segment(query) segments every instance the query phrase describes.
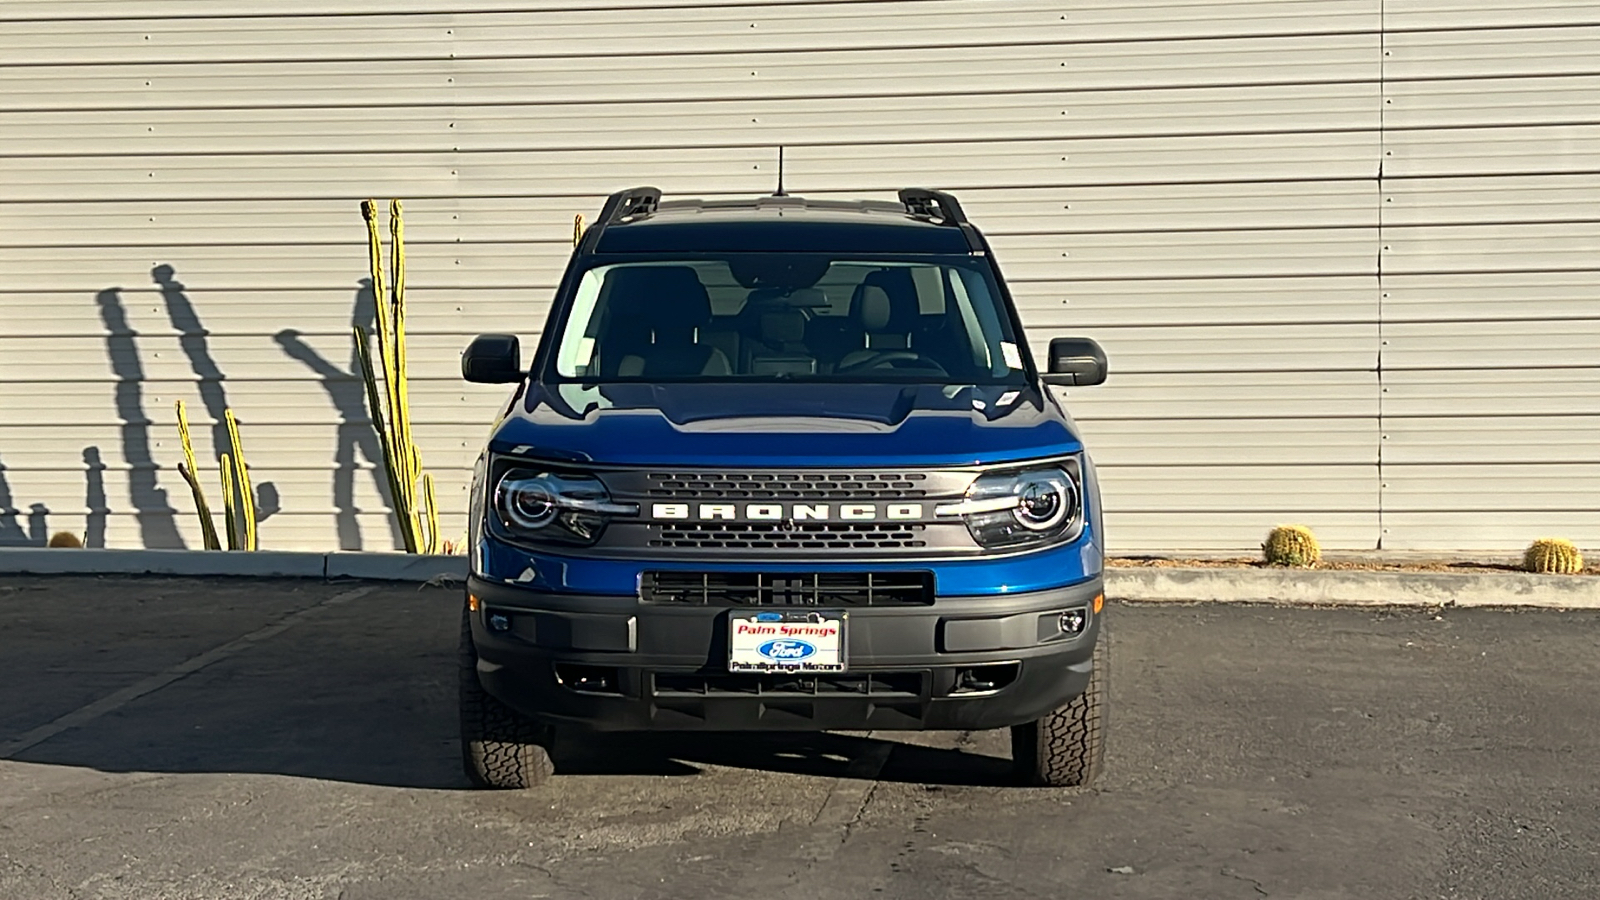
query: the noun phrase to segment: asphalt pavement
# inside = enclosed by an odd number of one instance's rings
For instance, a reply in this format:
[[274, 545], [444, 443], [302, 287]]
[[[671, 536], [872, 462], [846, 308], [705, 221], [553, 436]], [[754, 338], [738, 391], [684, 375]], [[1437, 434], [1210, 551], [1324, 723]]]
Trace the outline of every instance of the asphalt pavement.
[[1088, 792], [1013, 787], [1004, 732], [755, 737], [726, 735], [598, 737], [563, 744], [554, 783], [526, 793], [469, 790], [455, 745], [454, 668], [459, 592], [410, 586], [292, 581], [0, 577], [0, 898], [7, 900], [429, 898], [1096, 898], [1600, 898], [1600, 612], [1112, 605], [1112, 741], [1105, 778]]

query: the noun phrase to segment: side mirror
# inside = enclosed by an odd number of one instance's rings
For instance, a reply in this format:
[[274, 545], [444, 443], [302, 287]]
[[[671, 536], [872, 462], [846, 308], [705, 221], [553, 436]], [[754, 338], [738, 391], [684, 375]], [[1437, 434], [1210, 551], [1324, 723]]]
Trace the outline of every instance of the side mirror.
[[1045, 384], [1069, 386], [1089, 386], [1102, 384], [1106, 380], [1108, 367], [1106, 354], [1096, 341], [1088, 338], [1054, 338], [1049, 345], [1047, 373], [1042, 376]]
[[484, 334], [475, 338], [463, 352], [461, 358], [462, 377], [469, 382], [491, 384], [514, 383], [525, 377], [520, 364], [520, 344], [517, 336], [500, 334]]

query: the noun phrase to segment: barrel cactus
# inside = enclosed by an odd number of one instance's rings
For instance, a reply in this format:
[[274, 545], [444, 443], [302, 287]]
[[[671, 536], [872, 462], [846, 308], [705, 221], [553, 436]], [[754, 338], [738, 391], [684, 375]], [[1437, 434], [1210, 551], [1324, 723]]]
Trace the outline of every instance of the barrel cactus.
[[1314, 535], [1309, 528], [1297, 525], [1275, 527], [1269, 534], [1262, 546], [1264, 559], [1269, 565], [1299, 568], [1310, 568], [1316, 566], [1320, 560], [1320, 548]]
[[1581, 571], [1584, 565], [1583, 557], [1577, 547], [1569, 540], [1557, 538], [1541, 538], [1530, 544], [1524, 555], [1524, 568], [1530, 572], [1544, 574], [1575, 574]]

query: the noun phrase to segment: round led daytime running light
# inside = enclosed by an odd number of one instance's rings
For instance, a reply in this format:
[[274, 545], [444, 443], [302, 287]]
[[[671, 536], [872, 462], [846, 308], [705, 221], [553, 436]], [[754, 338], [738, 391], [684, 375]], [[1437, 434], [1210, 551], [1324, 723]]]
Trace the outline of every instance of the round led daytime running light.
[[1076, 509], [1076, 493], [1071, 481], [1059, 472], [1049, 471], [1022, 472], [1018, 477], [1014, 492], [1018, 498], [1018, 505], [1013, 511], [1013, 515], [1019, 524], [1031, 531], [1044, 532], [1058, 528]]
[[503, 513], [509, 524], [522, 529], [537, 530], [549, 525], [555, 518], [559, 510], [556, 494], [543, 476], [531, 478], [505, 478], [500, 482], [497, 506]]

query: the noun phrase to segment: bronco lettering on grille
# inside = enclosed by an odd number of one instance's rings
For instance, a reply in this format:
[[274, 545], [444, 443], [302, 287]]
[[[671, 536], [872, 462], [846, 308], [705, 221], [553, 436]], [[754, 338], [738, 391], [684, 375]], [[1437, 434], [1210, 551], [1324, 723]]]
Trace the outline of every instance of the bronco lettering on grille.
[[653, 503], [650, 508], [650, 517], [655, 520], [783, 522], [826, 521], [834, 520], [868, 522], [873, 521], [918, 521], [924, 519], [924, 503], [782, 503], [766, 502], [745, 504], [723, 503]]

